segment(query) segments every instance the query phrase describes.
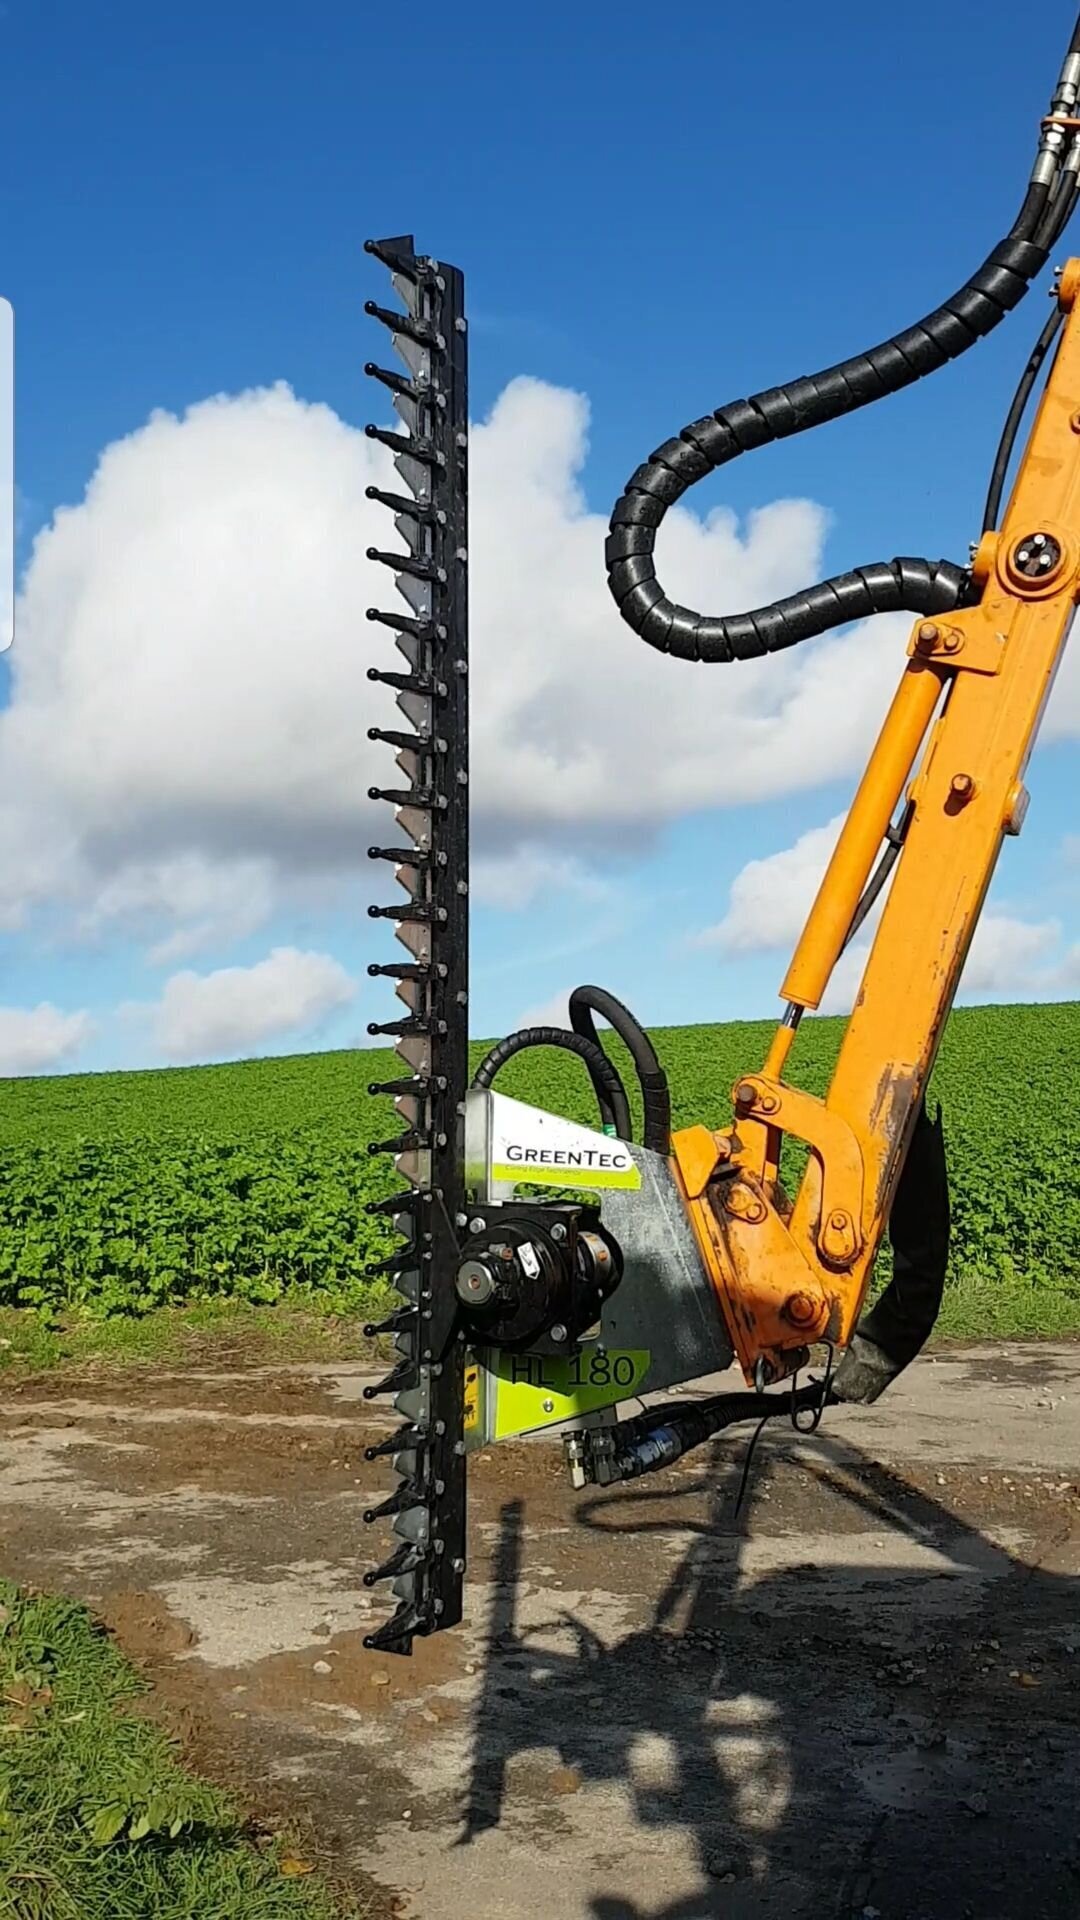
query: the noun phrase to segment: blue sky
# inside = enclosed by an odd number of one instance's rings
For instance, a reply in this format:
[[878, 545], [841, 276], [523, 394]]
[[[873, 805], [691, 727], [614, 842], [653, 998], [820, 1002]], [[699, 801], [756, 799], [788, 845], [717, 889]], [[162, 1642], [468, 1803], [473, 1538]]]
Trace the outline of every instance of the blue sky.
[[[11, 0], [0, 17], [0, 52], [11, 81], [0, 219], [0, 289], [15, 305], [17, 466], [28, 613], [2, 674], [8, 734], [10, 912], [0, 946], [0, 1046], [7, 1068], [122, 1065], [353, 1042], [382, 1013], [362, 972], [380, 946], [366, 920], [368, 816], [357, 814], [354, 860], [324, 852], [332, 830], [347, 847], [349, 772], [328, 801], [310, 764], [280, 762], [296, 806], [274, 815], [268, 762], [231, 789], [227, 762], [291, 751], [267, 720], [289, 703], [320, 727], [301, 687], [305, 633], [275, 634], [276, 556], [233, 530], [223, 470], [281, 474], [280, 526], [310, 525], [312, 563], [323, 579], [327, 464], [353, 455], [322, 416], [227, 408], [228, 450], [211, 422], [132, 443], [151, 417], [283, 384], [354, 430], [377, 408], [361, 365], [381, 348], [361, 305], [386, 287], [361, 248], [366, 235], [413, 229], [421, 246], [465, 267], [472, 329], [472, 407], [481, 421], [516, 387], [518, 453], [549, 518], [546, 567], [583, 586], [551, 611], [564, 630], [585, 598], [614, 666], [636, 644], [601, 603], [603, 520], [628, 473], [655, 444], [710, 407], [870, 345], [950, 292], [1007, 228], [1073, 13], [1054, 3], [1018, 51], [1014, 8], [989, 0], [973, 37], [969, 11], [913, 0], [902, 20], [841, 0], [812, 10], [777, 0], [766, 17], [697, 0], [676, 7], [400, 7], [192, 1], [182, 9]], [[794, 779], [698, 777], [658, 798], [647, 753], [584, 786], [580, 821], [537, 787], [505, 832], [489, 808], [477, 840], [502, 866], [474, 914], [474, 1030], [495, 1033], [587, 978], [611, 985], [652, 1022], [770, 1013], [785, 963], [783, 911], [773, 946], [749, 947], [732, 920], [737, 876], [835, 820], [849, 796], [859, 756], [847, 737]], [[918, 390], [737, 465], [686, 504], [735, 514], [715, 548], [686, 544], [686, 567], [722, 593], [747, 581], [799, 586], [798, 553], [831, 570], [900, 552], [965, 557], [1003, 413], [1046, 306], [1041, 287], [993, 339]], [[1006, 926], [974, 997], [1065, 997], [1080, 935], [1073, 793], [1077, 701], [1070, 682], [1056, 696], [1074, 706], [1032, 764], [1029, 826], [1007, 849], [992, 908]], [[164, 698], [144, 662], [157, 644], [181, 672], [186, 637], [207, 709], [234, 716], [158, 784], [126, 746], [103, 775], [118, 730], [158, 738], [138, 702]], [[529, 514], [484, 498], [473, 573], [520, 541], [522, 557], [479, 616], [508, 635], [505, 672], [523, 688], [550, 636], [517, 603], [529, 587]], [[224, 545], [243, 587], [209, 648], [210, 587]], [[522, 698], [511, 723], [527, 739], [575, 695], [569, 670], [541, 709]], [[722, 668], [706, 689], [717, 764], [733, 757]], [[491, 495], [514, 492], [514, 434], [491, 431]], [[189, 925], [161, 905], [180, 858], [196, 868]], [[88, 507], [85, 494], [104, 451], [125, 441], [131, 456]], [[311, 641], [310, 678], [336, 709], [333, 662]], [[229, 705], [241, 667], [251, 678], [251, 730]], [[799, 503], [754, 535], [745, 517], [778, 501]], [[506, 877], [537, 860], [540, 877], [522, 904]], [[253, 1027], [229, 1019], [262, 995], [270, 1009]], [[249, 606], [253, 629], [231, 666], [227, 652]], [[349, 643], [369, 663], [373, 631], [354, 624]], [[201, 989], [203, 976], [262, 967], [262, 973]], [[611, 709], [619, 728], [631, 709], [621, 673]], [[672, 702], [699, 700], [671, 662]], [[351, 581], [342, 577], [338, 625], [352, 619]], [[301, 813], [295, 858], [277, 854]], [[49, 534], [60, 508], [74, 509], [61, 540]], [[587, 396], [587, 426], [562, 397]], [[357, 765], [369, 718], [356, 711]]]

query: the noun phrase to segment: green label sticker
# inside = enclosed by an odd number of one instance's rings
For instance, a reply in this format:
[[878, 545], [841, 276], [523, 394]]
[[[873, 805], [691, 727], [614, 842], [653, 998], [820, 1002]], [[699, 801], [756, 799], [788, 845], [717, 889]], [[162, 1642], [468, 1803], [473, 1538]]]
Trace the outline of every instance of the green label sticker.
[[488, 1377], [487, 1392], [493, 1415], [488, 1434], [495, 1440], [546, 1427], [635, 1396], [648, 1372], [652, 1354], [648, 1350], [608, 1349], [588, 1346], [565, 1358], [488, 1349], [477, 1355]]

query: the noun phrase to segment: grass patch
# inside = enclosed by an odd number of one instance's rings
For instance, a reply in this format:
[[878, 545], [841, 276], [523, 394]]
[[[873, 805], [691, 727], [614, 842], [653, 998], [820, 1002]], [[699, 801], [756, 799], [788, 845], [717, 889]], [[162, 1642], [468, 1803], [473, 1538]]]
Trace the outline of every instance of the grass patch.
[[144, 1684], [84, 1609], [66, 1600], [25, 1593], [0, 1580], [0, 1913], [12, 1920], [343, 1920], [344, 1912], [282, 1837], [258, 1844], [226, 1797], [184, 1771], [166, 1737], [143, 1718], [126, 1710]]
[[1005, 1273], [1001, 1278], [988, 1278], [970, 1271], [957, 1276], [947, 1287], [934, 1338], [967, 1340], [1067, 1338], [1080, 1335], [1080, 1291], [1074, 1283], [1057, 1288], [1024, 1280], [1022, 1275]]
[[[83, 1371], [99, 1367], [131, 1369], [192, 1366], [205, 1359], [214, 1363], [243, 1365], [375, 1360], [378, 1348], [362, 1334], [367, 1316], [321, 1313], [308, 1302], [295, 1303], [285, 1300], [270, 1308], [223, 1300], [162, 1309], [140, 1318], [120, 1317], [104, 1320], [85, 1315], [41, 1315], [30, 1310], [0, 1309], [0, 1374], [22, 1375], [62, 1367]], [[377, 1315], [380, 1304], [376, 1299], [371, 1310]]]

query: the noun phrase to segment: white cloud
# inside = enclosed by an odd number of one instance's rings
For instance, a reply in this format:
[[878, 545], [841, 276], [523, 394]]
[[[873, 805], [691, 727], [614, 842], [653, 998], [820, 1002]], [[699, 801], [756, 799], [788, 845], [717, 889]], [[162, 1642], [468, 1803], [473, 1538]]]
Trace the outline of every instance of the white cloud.
[[514, 1030], [543, 1026], [555, 1027], [569, 1030], [571, 1026], [568, 1003], [572, 987], [559, 990], [542, 1003], [534, 1005], [526, 1010], [514, 1024]]
[[592, 872], [576, 859], [549, 852], [534, 846], [524, 845], [517, 852], [501, 855], [481, 855], [473, 860], [471, 893], [474, 899], [484, 905], [516, 910], [556, 894], [568, 894], [580, 900], [598, 901], [612, 897], [613, 889], [611, 882]]
[[[366, 727], [391, 712], [386, 694], [365, 679], [369, 663], [395, 658], [389, 634], [364, 622], [365, 606], [394, 597], [389, 574], [363, 557], [368, 544], [395, 545], [388, 515], [363, 495], [369, 481], [394, 484], [385, 452], [335, 415], [281, 387], [208, 400], [178, 419], [162, 413], [105, 452], [82, 500], [37, 536], [20, 606], [12, 704], [0, 720], [0, 922], [18, 926], [37, 903], [59, 906], [77, 932], [135, 931], [166, 961], [242, 935], [343, 871], [359, 879], [358, 848], [393, 831], [386, 808], [370, 809], [365, 788], [394, 781], [387, 750], [367, 743]], [[902, 660], [908, 620], [902, 615], [759, 662], [699, 668], [655, 655], [621, 623], [606, 591], [602, 560], [606, 515], [587, 511], [580, 488], [588, 410], [580, 395], [518, 379], [474, 432], [472, 454], [473, 790], [479, 897], [521, 906], [547, 887], [583, 884], [592, 854], [630, 845], [684, 812], [806, 789], [860, 769]], [[714, 610], [757, 604], [819, 576], [826, 515], [811, 501], [774, 501], [740, 524], [722, 507], [701, 520], [681, 506], [669, 515], [660, 540], [661, 573], [677, 596]], [[1074, 727], [1080, 702], [1058, 689], [1053, 711]]]
[[962, 981], [963, 995], [1025, 991], [1042, 986], [1052, 987], [1061, 962], [1060, 951], [1062, 928], [1056, 920], [1033, 922], [1004, 913], [987, 909], [980, 918], [965, 965]]
[[793, 947], [799, 937], [845, 818], [841, 813], [824, 825], [808, 829], [791, 847], [746, 863], [730, 886], [728, 909], [722, 921], [695, 936], [696, 945], [716, 947], [725, 954], [752, 953]]
[[355, 998], [356, 984], [341, 965], [329, 955], [281, 947], [253, 966], [224, 968], [202, 975], [187, 969], [168, 978], [156, 1004], [132, 1010], [151, 1023], [155, 1042], [166, 1057], [175, 1061], [194, 1061], [247, 1051], [281, 1035], [308, 1033]]
[[[837, 840], [844, 816], [839, 814], [823, 826], [808, 829], [792, 846], [747, 863], [731, 882], [727, 912], [720, 922], [694, 935], [694, 945], [713, 947], [728, 956], [794, 949]], [[1057, 920], [1033, 921], [988, 907], [980, 917], [965, 964], [958, 998], [1064, 993], [1080, 972], [1074, 950], [1062, 951], [1063, 929]], [[886, 890], [867, 919], [862, 933], [839, 958], [822, 1003], [822, 1012], [837, 1013], [851, 1010], [886, 896]]]
[[33, 1009], [0, 1007], [0, 1075], [7, 1077], [39, 1073], [72, 1061], [94, 1030], [90, 1016], [84, 1011], [65, 1013], [50, 1003], [43, 1002]]
[[172, 923], [171, 927], [147, 953], [151, 964], [165, 965], [187, 957], [222, 939], [242, 939], [257, 929], [269, 917], [273, 902], [272, 870], [267, 859], [214, 862], [195, 852], [161, 860], [130, 863], [106, 879], [77, 922], [79, 932], [91, 937], [123, 928], [135, 934]]

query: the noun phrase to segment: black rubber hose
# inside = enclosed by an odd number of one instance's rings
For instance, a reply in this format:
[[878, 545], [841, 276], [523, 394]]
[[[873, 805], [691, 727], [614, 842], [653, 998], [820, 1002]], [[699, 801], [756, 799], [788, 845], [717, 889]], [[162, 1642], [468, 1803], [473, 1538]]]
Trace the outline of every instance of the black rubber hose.
[[599, 1103], [603, 1125], [613, 1124], [618, 1138], [628, 1142], [632, 1139], [629, 1103], [621, 1077], [595, 1037], [591, 1038], [559, 1028], [545, 1026], [519, 1030], [493, 1046], [477, 1068], [472, 1080], [473, 1089], [488, 1089], [507, 1062], [520, 1052], [536, 1047], [552, 1046], [573, 1053], [585, 1062]]
[[632, 1057], [641, 1089], [643, 1105], [643, 1145], [652, 1151], [665, 1155], [670, 1151], [671, 1107], [668, 1081], [649, 1036], [622, 1002], [605, 989], [588, 985], [575, 989], [569, 1000], [570, 1020], [575, 1033], [600, 1046], [593, 1013], [606, 1020], [626, 1046]]
[[988, 491], [982, 526], [983, 533], [996, 529], [1004, 486], [1018, 430], [1040, 369], [1064, 321], [1064, 312], [1057, 307], [1047, 321], [1025, 367], [1008, 413], [995, 459]]
[[[951, 611], [977, 597], [969, 570], [945, 561], [900, 558], [851, 571], [747, 614], [708, 617], [670, 601], [658, 581], [653, 557], [657, 532], [669, 507], [689, 488], [742, 453], [820, 425], [897, 392], [961, 355], [993, 330], [1020, 301], [1041, 269], [1075, 202], [1059, 158], [1052, 190], [1044, 178], [1030, 185], [1012, 229], [956, 294], [920, 321], [868, 351], [822, 371], [725, 406], [691, 424], [657, 449], [632, 475], [613, 512], [605, 552], [609, 587], [623, 618], [649, 645], [677, 657], [707, 662], [760, 657], [872, 614], [899, 610], [926, 615]], [[1080, 21], [1076, 22], [1069, 52], [1077, 50]]]

